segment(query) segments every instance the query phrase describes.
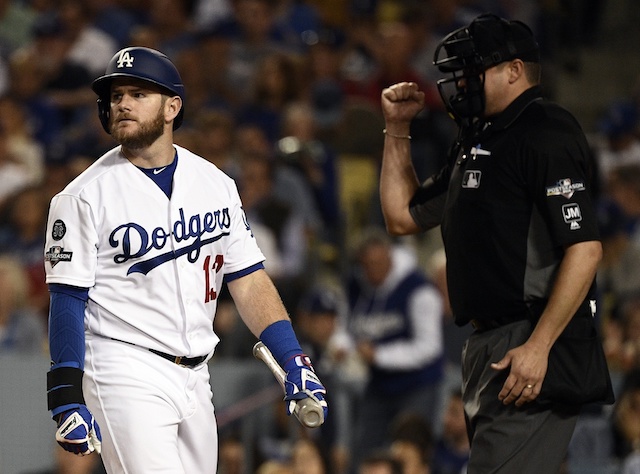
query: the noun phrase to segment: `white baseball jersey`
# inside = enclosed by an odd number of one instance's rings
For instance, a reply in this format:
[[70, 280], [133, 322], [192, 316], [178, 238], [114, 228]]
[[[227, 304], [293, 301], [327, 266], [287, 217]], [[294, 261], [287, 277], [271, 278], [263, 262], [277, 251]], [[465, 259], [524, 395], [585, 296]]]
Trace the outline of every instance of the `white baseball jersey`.
[[46, 282], [89, 288], [89, 301], [85, 311], [85, 327], [89, 333], [119, 340], [180, 356], [194, 357], [212, 353], [219, 339], [213, 331], [213, 319], [224, 275], [241, 271], [264, 260], [246, 220], [235, 182], [213, 164], [176, 145], [178, 160], [170, 198], [147, 176], [123, 156], [119, 146], [104, 155], [52, 199], [47, 226], [46, 257]]

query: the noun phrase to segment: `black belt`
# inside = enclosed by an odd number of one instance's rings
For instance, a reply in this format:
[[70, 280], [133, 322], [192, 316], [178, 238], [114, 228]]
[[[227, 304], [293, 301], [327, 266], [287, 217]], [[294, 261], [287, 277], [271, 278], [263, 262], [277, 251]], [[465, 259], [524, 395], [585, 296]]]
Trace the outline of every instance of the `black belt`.
[[[534, 323], [536, 323], [543, 311], [547, 303], [547, 300], [537, 300], [529, 304], [529, 312], [516, 314], [512, 316], [493, 319], [473, 319], [469, 322], [475, 330], [479, 332], [482, 332], [494, 329], [523, 320], [529, 320]], [[588, 297], [581, 304], [575, 315], [581, 315], [585, 317], [589, 316], [593, 317], [590, 300]]]
[[205, 361], [207, 357], [206, 355], [194, 357], [188, 357], [176, 356], [159, 351], [153, 349], [149, 349], [149, 351], [157, 355], [178, 365], [189, 367], [194, 367], [201, 364]]
[[[202, 363], [207, 359], [207, 355], [200, 356], [196, 357], [188, 357], [176, 356], [156, 350], [148, 348], [148, 350], [153, 353], [178, 365], [189, 367], [194, 367]], [[121, 342], [139, 347], [141, 347], [136, 344], [114, 338], [109, 338], [115, 341]]]
[[528, 319], [530, 318], [524, 316], [519, 318], [507, 318], [509, 317], [494, 319], [474, 319], [470, 321], [471, 325], [476, 331], [481, 332], [499, 328], [512, 323], [522, 320]]

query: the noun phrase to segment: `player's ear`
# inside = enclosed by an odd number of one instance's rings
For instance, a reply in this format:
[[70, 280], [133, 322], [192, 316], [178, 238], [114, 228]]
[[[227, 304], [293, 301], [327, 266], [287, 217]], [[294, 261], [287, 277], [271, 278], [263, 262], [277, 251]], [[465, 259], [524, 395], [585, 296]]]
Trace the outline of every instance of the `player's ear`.
[[175, 120], [179, 113], [182, 107], [182, 99], [178, 96], [169, 97], [165, 102], [164, 107], [165, 120], [168, 122]]

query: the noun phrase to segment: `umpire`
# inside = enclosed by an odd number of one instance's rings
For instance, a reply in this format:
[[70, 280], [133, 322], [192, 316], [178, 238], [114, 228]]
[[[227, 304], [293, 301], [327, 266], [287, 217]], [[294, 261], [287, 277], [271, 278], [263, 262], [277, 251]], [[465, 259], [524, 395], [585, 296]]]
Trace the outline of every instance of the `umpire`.
[[[485, 14], [445, 37], [436, 48], [434, 63], [447, 77], [437, 82], [443, 102], [460, 129], [444, 169], [421, 184], [411, 163], [410, 122], [424, 106], [424, 93], [413, 83], [398, 83], [384, 90], [381, 99], [386, 125], [380, 192], [387, 230], [394, 235], [414, 234], [440, 225], [447, 257], [448, 288], [456, 325], [472, 324], [475, 330], [466, 342], [463, 352], [463, 398], [471, 449], [468, 474], [557, 473], [564, 459], [582, 402], [613, 402], [609, 376], [593, 321], [595, 310], [595, 274], [602, 255], [594, 207], [589, 193], [591, 176], [589, 150], [583, 131], [571, 113], [541, 97], [539, 49], [530, 29], [523, 23]], [[588, 373], [595, 374], [594, 383], [602, 390], [584, 397], [579, 386]], [[588, 343], [578, 346], [565, 337], [569, 331]], [[564, 358], [562, 350], [577, 357]]]

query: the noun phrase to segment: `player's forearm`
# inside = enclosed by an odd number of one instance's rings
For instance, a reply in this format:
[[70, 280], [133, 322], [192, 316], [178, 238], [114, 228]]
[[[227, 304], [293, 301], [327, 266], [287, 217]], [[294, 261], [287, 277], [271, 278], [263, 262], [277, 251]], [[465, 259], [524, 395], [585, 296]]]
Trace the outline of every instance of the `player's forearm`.
[[85, 345], [84, 330], [84, 315], [85, 301], [62, 291], [51, 291], [49, 322], [49, 346], [51, 359], [54, 364], [64, 364], [78, 368], [83, 370], [84, 364]]
[[590, 287], [595, 277], [597, 268], [602, 257], [602, 248], [599, 241], [589, 241], [575, 244], [567, 247], [559, 269], [549, 301], [535, 329], [530, 337], [529, 341], [539, 345], [548, 351], [569, 322], [587, 296]]
[[61, 285], [51, 285], [50, 290], [51, 298], [49, 320], [49, 343], [52, 366], [47, 375], [47, 391], [48, 407], [54, 419], [66, 411], [78, 408], [84, 401], [82, 393], [82, 377], [84, 366], [85, 346], [84, 323], [84, 308], [86, 303], [83, 298], [87, 290]]
[[[410, 140], [405, 138], [397, 138], [387, 134], [385, 138], [380, 179], [380, 194], [382, 210], [388, 232], [395, 235], [402, 235], [415, 233], [420, 230], [409, 213], [409, 204], [419, 185], [417, 176], [411, 160]], [[398, 136], [405, 132], [397, 131]]]
[[240, 315], [245, 324], [253, 334], [257, 337], [270, 325], [279, 320], [289, 320], [289, 316], [277, 290], [271, 279], [264, 270], [258, 270], [243, 277], [229, 282], [228, 287]]

